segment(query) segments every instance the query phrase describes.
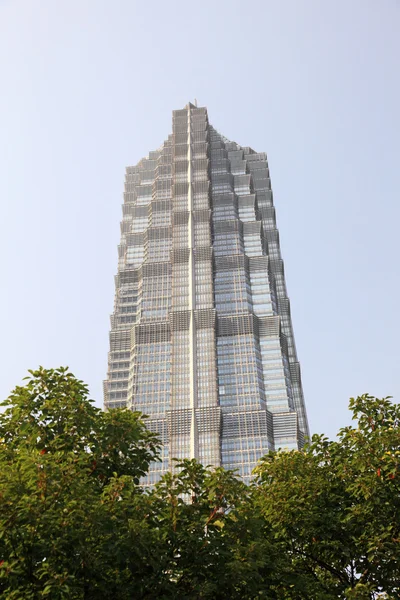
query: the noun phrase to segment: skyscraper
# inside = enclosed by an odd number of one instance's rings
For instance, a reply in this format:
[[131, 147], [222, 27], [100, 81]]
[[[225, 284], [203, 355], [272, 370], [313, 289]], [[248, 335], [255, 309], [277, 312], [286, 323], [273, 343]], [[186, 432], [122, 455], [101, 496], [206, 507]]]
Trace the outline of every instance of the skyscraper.
[[258, 459], [271, 449], [300, 447], [309, 433], [285, 281], [266, 155], [228, 140], [209, 124], [207, 110], [189, 103], [184, 109], [173, 111], [173, 132], [160, 148], [134, 166], [126, 169], [125, 187], [114, 311], [111, 320], [108, 378], [104, 383], [104, 408], [127, 406], [149, 415], [148, 426], [159, 433], [164, 444], [162, 462], [152, 465], [147, 482], [154, 483], [163, 472], [173, 467], [172, 458], [194, 457], [205, 463], [238, 470], [247, 482]]

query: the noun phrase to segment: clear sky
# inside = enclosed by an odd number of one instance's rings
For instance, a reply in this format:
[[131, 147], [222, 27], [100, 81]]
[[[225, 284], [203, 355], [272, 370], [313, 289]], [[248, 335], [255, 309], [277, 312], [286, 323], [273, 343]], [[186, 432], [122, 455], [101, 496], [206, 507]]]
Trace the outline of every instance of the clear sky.
[[0, 398], [4, 398], [30, 367], [67, 365], [90, 386], [91, 394], [101, 406], [108, 348], [109, 315], [112, 311], [125, 165], [131, 165], [161, 144], [171, 130], [171, 112], [194, 100], [208, 108], [210, 122], [228, 138], [268, 154], [288, 289], [311, 429], [334, 437], [337, 429], [349, 423], [348, 397], [366, 392], [400, 398], [399, 304], [400, 66], [400, 2], [396, 0], [222, 0], [141, 2], [134, 0], [0, 0], [0, 57], [1, 341]]

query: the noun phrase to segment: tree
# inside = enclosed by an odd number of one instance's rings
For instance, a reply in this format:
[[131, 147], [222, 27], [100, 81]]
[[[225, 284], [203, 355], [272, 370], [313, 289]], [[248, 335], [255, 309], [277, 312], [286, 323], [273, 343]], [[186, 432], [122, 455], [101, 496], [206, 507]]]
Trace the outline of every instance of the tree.
[[366, 395], [350, 400], [353, 419], [358, 421], [358, 427], [347, 427], [340, 430], [337, 441], [329, 441], [323, 436], [315, 435], [303, 451], [281, 452], [272, 453], [263, 458], [257, 469], [258, 483], [254, 488], [258, 506], [265, 520], [271, 524], [277, 538], [291, 558], [293, 572], [297, 573], [302, 583], [305, 595], [292, 597], [345, 598], [377, 598], [382, 593], [391, 598], [398, 598], [400, 593], [400, 478], [399, 469], [400, 447], [400, 407], [385, 399], [380, 400]]
[[65, 368], [33, 371], [25, 386], [16, 388], [4, 405], [6, 410], [0, 414], [0, 596], [12, 600], [22, 599], [89, 600], [167, 599], [242, 600], [312, 600], [398, 598], [400, 575], [400, 408], [387, 399], [379, 400], [365, 395], [349, 402], [358, 426], [342, 429], [334, 442], [316, 435], [302, 451], [273, 452], [261, 459], [252, 484], [246, 487], [233, 472], [204, 466], [193, 460], [182, 460], [149, 491], [142, 488], [139, 481], [159, 454], [158, 438], [147, 430], [143, 416], [127, 410], [99, 411], [88, 398], [88, 389]]
[[[158, 543], [163, 545], [161, 568], [151, 586], [155, 598], [164, 597], [186, 599], [201, 598], [213, 600], [250, 598], [258, 597], [261, 582], [268, 590], [274, 581], [280, 560], [275, 544], [270, 544], [259, 534], [261, 525], [260, 518], [253, 505], [251, 489], [240, 481], [233, 473], [222, 468], [211, 469], [203, 466], [194, 460], [185, 460], [177, 464], [177, 473], [165, 475], [148, 496], [152, 508], [149, 517], [149, 524], [152, 530], [158, 531], [159, 537]], [[260, 576], [260, 565], [265, 568], [263, 583]], [[262, 597], [277, 598], [274, 592]]]
[[[146, 428], [140, 414], [128, 411], [101, 412], [88, 399], [88, 388], [64, 368], [50, 370], [40, 369], [33, 372], [26, 386], [16, 388], [4, 405], [7, 409], [0, 416], [0, 557], [0, 595], [6, 599], [67, 598], [109, 598], [119, 581], [125, 582], [128, 556], [112, 555], [113, 536], [118, 534], [112, 507], [119, 499], [119, 490], [126, 485], [132, 495], [140, 493], [139, 478], [146, 473], [150, 461], [157, 458], [158, 440]], [[113, 569], [113, 579], [108, 578]]]
[[138, 482], [158, 453], [158, 440], [146, 428], [140, 414], [121, 410], [102, 413], [89, 401], [87, 387], [66, 369], [48, 370], [35, 370], [24, 387], [17, 387], [5, 403], [6, 411], [0, 415], [0, 595], [10, 600], [24, 598], [79, 599], [178, 598], [242, 598], [257, 592], [259, 581], [258, 566], [279, 559], [260, 537], [256, 542], [260, 519], [254, 509], [249, 488], [227, 470], [206, 468], [195, 461], [184, 461], [178, 465], [176, 474], [168, 474], [148, 493], [144, 493]]

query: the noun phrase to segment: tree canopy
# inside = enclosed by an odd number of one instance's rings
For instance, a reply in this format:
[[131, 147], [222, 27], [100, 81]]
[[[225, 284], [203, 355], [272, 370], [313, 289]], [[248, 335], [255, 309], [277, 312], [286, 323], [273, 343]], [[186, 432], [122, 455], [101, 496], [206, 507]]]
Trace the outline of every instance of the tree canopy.
[[300, 451], [271, 452], [258, 463], [252, 484], [247, 486], [232, 471], [204, 466], [193, 460], [183, 460], [152, 489], [144, 489], [139, 482], [159, 453], [159, 439], [145, 427], [146, 419], [139, 413], [126, 410], [100, 411], [88, 398], [88, 388], [65, 368], [50, 370], [41, 368], [31, 372], [25, 386], [18, 386], [4, 403], [0, 419], [0, 597], [10, 600], [65, 599], [122, 600], [135, 598], [316, 600], [394, 598], [400, 597], [400, 435], [400, 407], [387, 399], [378, 399], [365, 395], [349, 401], [356, 425], [342, 429], [333, 442], [318, 434]]

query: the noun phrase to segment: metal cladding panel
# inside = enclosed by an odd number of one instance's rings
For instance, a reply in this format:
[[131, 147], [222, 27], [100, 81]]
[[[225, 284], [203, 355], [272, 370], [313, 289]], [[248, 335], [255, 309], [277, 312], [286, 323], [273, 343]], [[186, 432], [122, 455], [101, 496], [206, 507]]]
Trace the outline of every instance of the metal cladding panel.
[[131, 337], [130, 330], [124, 330], [120, 331], [110, 331], [110, 348], [111, 352], [119, 351], [124, 350], [130, 350], [130, 339]]
[[156, 323], [150, 323], [135, 325], [131, 331], [131, 346], [133, 347], [145, 344], [151, 344], [170, 341], [171, 337], [171, 331], [169, 323], [161, 322]]
[[263, 408], [258, 410], [251, 410], [230, 412], [222, 411], [222, 424], [224, 433], [226, 437], [236, 439], [241, 437], [270, 439], [272, 441], [272, 422], [270, 413]]
[[211, 328], [215, 330], [216, 320], [216, 311], [213, 309], [199, 309], [195, 311], [195, 320], [197, 329], [204, 329]]
[[224, 317], [218, 317], [217, 324], [217, 335], [221, 337], [226, 336], [235, 336], [253, 334], [258, 336], [258, 320], [254, 315], [250, 314], [237, 315]]
[[258, 328], [260, 336], [279, 336], [281, 331], [280, 322], [280, 316], [271, 316], [269, 317], [258, 317]]
[[174, 311], [169, 314], [169, 318], [172, 332], [183, 331], [188, 331], [190, 327], [191, 315], [189, 309], [184, 311]]
[[241, 269], [246, 269], [248, 272], [249, 266], [249, 260], [247, 256], [243, 254], [228, 256], [224, 256], [216, 257], [214, 262], [216, 271], [231, 271]]
[[207, 246], [203, 247], [198, 247], [194, 249], [194, 256], [195, 262], [206, 262], [211, 263], [213, 254], [212, 249], [211, 247], [205, 247]]
[[190, 253], [189, 249], [185, 248], [178, 248], [180, 249], [175, 249], [171, 250], [170, 256], [172, 265], [173, 264], [188, 263], [190, 255]]
[[191, 428], [192, 413], [190, 409], [182, 409], [178, 410], [170, 410], [168, 413], [167, 422], [169, 435], [172, 436], [189, 435]]
[[221, 430], [222, 418], [221, 408], [218, 406], [209, 406], [196, 409], [196, 416], [198, 423], [198, 427], [199, 433], [203, 433], [217, 431], [219, 434]]
[[215, 235], [229, 233], [238, 231], [243, 233], [243, 223], [237, 219], [235, 220], [231, 220], [223, 222], [216, 222], [213, 227]]
[[171, 276], [172, 268], [170, 262], [164, 261], [166, 262], [152, 263], [145, 263], [141, 270], [142, 278], [160, 277]]

